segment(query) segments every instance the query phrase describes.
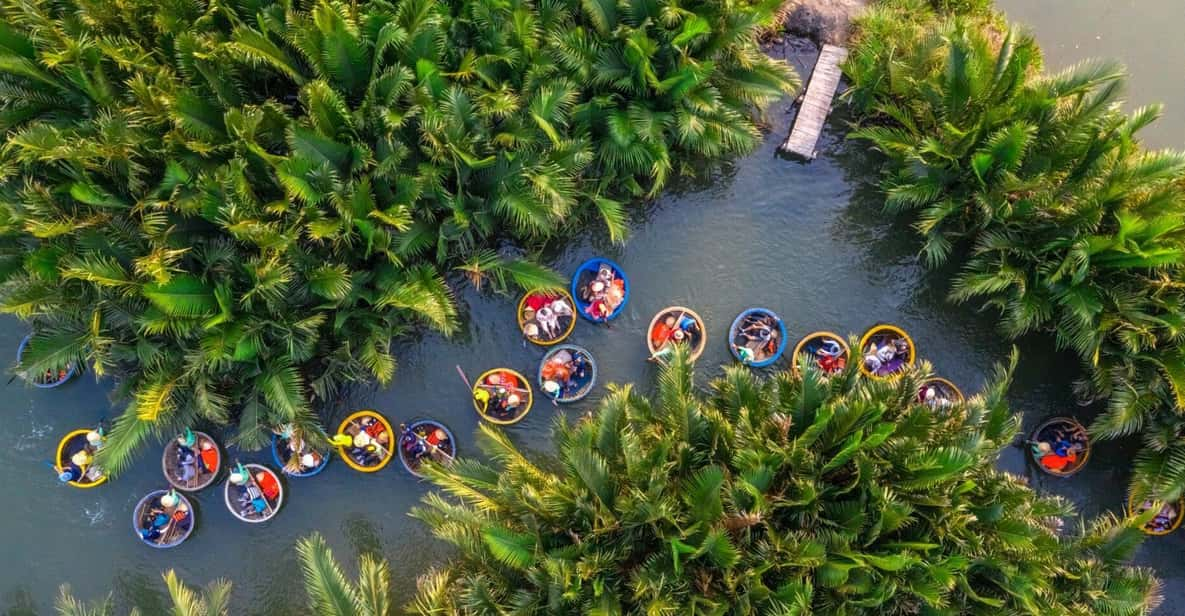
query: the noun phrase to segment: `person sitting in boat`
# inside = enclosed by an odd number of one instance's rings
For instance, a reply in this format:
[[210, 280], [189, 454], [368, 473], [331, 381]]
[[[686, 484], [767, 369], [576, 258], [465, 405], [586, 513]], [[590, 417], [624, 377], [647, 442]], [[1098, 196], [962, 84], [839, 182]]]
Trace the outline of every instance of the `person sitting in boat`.
[[756, 360], [756, 354], [753, 349], [752, 349], [747, 346], [743, 346], [733, 343], [733, 348], [736, 355], [741, 363], [748, 364]]
[[[1179, 514], [1176, 507], [1171, 503], [1167, 503], [1162, 506], [1153, 519], [1148, 522], [1146, 529], [1154, 533], [1165, 533], [1171, 531]], [[1156, 506], [1150, 501], [1146, 500], [1140, 507], [1140, 512], [1146, 511]]]
[[191, 447], [193, 443], [192, 434], [188, 435], [192, 438], [188, 439], [184, 436], [178, 438], [178, 445], [176, 450], [178, 469], [180, 473], [178, 478], [183, 482], [191, 482], [198, 474], [198, 456]]
[[620, 279], [615, 279], [606, 287], [605, 300], [606, 307], [609, 313], [616, 311], [619, 306], [623, 303], [625, 299], [624, 280]]
[[560, 333], [558, 317], [550, 307], [550, 305], [545, 305], [536, 312], [536, 320], [539, 324], [544, 340], [549, 340], [553, 339]]
[[419, 458], [426, 454], [435, 461], [442, 461], [447, 457], [445, 449], [450, 444], [448, 434], [442, 429], [437, 427], [426, 434], [428, 435], [415, 439], [420, 446], [420, 453], [415, 457]]
[[360, 431], [353, 436], [352, 444], [351, 455], [361, 466], [370, 466], [377, 465], [381, 460], [377, 447], [374, 443], [372, 438], [364, 431]]
[[676, 328], [676, 320], [674, 316], [668, 316], [655, 325], [654, 329], [651, 332], [651, 338], [652, 346], [656, 348], [661, 348], [670, 338]]
[[244, 517], [253, 517], [267, 510], [268, 504], [263, 498], [263, 493], [257, 485], [253, 485], [249, 480], [249, 472], [240, 465], [229, 476], [230, 483], [241, 489], [238, 497], [239, 513]]
[[586, 300], [588, 304], [586, 311], [591, 317], [599, 319], [607, 318], [612, 311], [609, 305], [606, 292], [607, 286], [605, 283], [599, 280], [595, 280], [589, 285]]
[[606, 284], [607, 285], [612, 283], [615, 278], [612, 268], [605, 264], [601, 264], [599, 267], [596, 279]]
[[543, 366], [541, 372], [543, 379], [556, 381], [560, 383], [561, 385], [570, 381], [573, 375], [573, 357], [571, 353], [566, 350], [558, 350]]
[[571, 371], [571, 377], [568, 382], [578, 381], [583, 382], [587, 376], [590, 367], [590, 363], [583, 353], [574, 353], [569, 364]]
[[846, 366], [846, 361], [844, 352], [842, 346], [835, 340], [827, 338], [815, 352], [817, 364], [822, 371], [829, 374], [842, 371]]
[[523, 327], [523, 334], [529, 339], [539, 339], [539, 328], [538, 324], [532, 321], [533, 322], [526, 322]]
[[1056, 453], [1049, 442], [1042, 441], [1034, 444], [1034, 454], [1040, 464], [1044, 467], [1052, 471], [1059, 473], [1066, 472], [1073, 469], [1078, 460], [1078, 453], [1076, 449], [1069, 449], [1063, 454]]
[[665, 342], [654, 352], [650, 359], [653, 360], [665, 360], [674, 354], [676, 346], [688, 340], [689, 337], [682, 328], [676, 328], [669, 336]]
[[551, 302], [549, 307], [558, 320], [566, 317], [573, 317], [574, 315], [572, 306], [569, 303], [564, 297], [560, 297]]
[[255, 481], [264, 497], [270, 501], [276, 500], [280, 494], [280, 486], [275, 476], [269, 472], [259, 471], [254, 474]]
[[92, 462], [92, 457], [86, 449], [81, 449], [73, 454], [70, 459], [70, 463], [66, 464], [64, 468], [60, 469], [59, 478], [62, 482], [76, 482], [80, 480], [87, 474], [85, 470]]
[[1066, 455], [1070, 451], [1080, 452], [1085, 450], [1088, 440], [1088, 436], [1083, 428], [1078, 425], [1073, 425], [1069, 426], [1057, 426], [1052, 431], [1052, 450], [1059, 455]]
[[69, 372], [65, 369], [61, 369], [56, 371], [52, 369], [47, 369], [40, 379], [39, 384], [46, 385], [64, 381]]
[[953, 401], [947, 392], [935, 385], [927, 385], [920, 390], [918, 397], [918, 401], [933, 409], [944, 409], [953, 405]]
[[515, 393], [510, 393], [508, 389], [500, 388], [495, 393], [487, 408], [487, 413], [496, 419], [507, 420], [514, 418], [521, 404], [521, 398]]
[[554, 399], [562, 398], [563, 388], [560, 383], [554, 380], [547, 380], [543, 382], [542, 387], [543, 392]]
[[877, 354], [874, 352], [865, 355], [863, 359], [863, 366], [866, 371], [871, 374], [878, 374], [882, 367], [882, 363]]

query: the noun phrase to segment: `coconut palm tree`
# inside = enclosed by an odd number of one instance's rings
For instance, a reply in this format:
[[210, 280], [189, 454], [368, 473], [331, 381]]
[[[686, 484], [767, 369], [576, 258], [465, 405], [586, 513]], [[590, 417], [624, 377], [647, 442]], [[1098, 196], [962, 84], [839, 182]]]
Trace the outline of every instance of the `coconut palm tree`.
[[360, 556], [358, 567], [358, 582], [352, 582], [347, 578], [322, 537], [315, 533], [297, 542], [297, 550], [304, 571], [305, 589], [309, 597], [311, 612], [320, 616], [387, 616], [394, 614], [390, 594], [390, 570], [386, 560], [367, 555]]
[[595, 413], [574, 424], [557, 423], [555, 456], [528, 458], [502, 431], [482, 426], [482, 440], [491, 463], [466, 460], [428, 473], [445, 494], [429, 493], [414, 514], [457, 550], [447, 566], [423, 576], [412, 610], [420, 614], [700, 613], [721, 614], [915, 614], [1086, 613], [1147, 614], [1158, 603], [1159, 585], [1149, 571], [1124, 565], [1143, 535], [1131, 523], [1105, 516], [1063, 533], [1060, 522], [1073, 511], [1064, 500], [1036, 495], [1022, 480], [993, 469], [996, 456], [1018, 434], [1019, 420], [1004, 403], [1012, 367], [1001, 368], [983, 392], [966, 403], [939, 410], [918, 402], [917, 389], [929, 366], [891, 382], [861, 379], [855, 367], [828, 379], [805, 363], [801, 379], [784, 372], [765, 380], [742, 368], [729, 368], [704, 394], [696, 390], [689, 361], [682, 352], [659, 375], [653, 396], [628, 386], [614, 388]]
[[97, 375], [119, 375], [128, 403], [98, 461], [115, 474], [147, 438], [195, 422], [236, 425], [238, 445], [262, 446], [272, 426], [291, 423], [317, 435], [318, 413], [353, 381], [391, 379], [397, 362], [388, 349], [393, 338], [429, 328], [449, 335], [458, 327], [451, 272], [497, 289], [562, 287], [560, 276], [503, 247], [509, 238], [533, 246], [597, 219], [614, 241], [626, 234], [623, 200], [655, 193], [690, 160], [735, 155], [756, 144], [758, 111], [796, 84], [790, 68], [761, 54], [755, 37], [772, 16], [772, 5], [713, 0], [685, 6], [672, 0], [618, 6], [612, 2], [452, 0], [154, 2], [150, 0], [0, 1], [0, 276], [0, 309], [31, 321], [36, 332], [22, 362], [31, 371], [85, 362]]
[[[1185, 486], [1185, 459], [1166, 454], [1177, 446], [1156, 416], [1169, 409], [1168, 424], [1185, 406], [1185, 358], [1181, 346], [1185, 293], [1179, 281], [1185, 271], [1185, 219], [1178, 213], [1185, 202], [1185, 154], [1169, 151], [1151, 152], [1141, 149], [1136, 133], [1159, 117], [1159, 107], [1142, 108], [1126, 115], [1118, 109], [1123, 71], [1110, 63], [1085, 63], [1055, 75], [1040, 75], [1039, 51], [1029, 34], [985, 20], [942, 19], [905, 1], [881, 6], [864, 19], [847, 70], [854, 84], [851, 99], [864, 115], [863, 126], [851, 136], [868, 141], [887, 155], [886, 207], [895, 213], [913, 212], [924, 239], [923, 255], [932, 266], [943, 262], [958, 249], [965, 262], [953, 281], [952, 300], [981, 302], [1000, 311], [1002, 330], [1011, 337], [1039, 331], [1052, 333], [1058, 346], [1076, 351], [1087, 370], [1079, 391], [1084, 399], [1105, 399], [1108, 407], [1091, 428], [1098, 436], [1119, 437], [1145, 429], [1150, 450], [1137, 465], [1136, 492], [1161, 485], [1157, 498], [1175, 498]], [[1159, 463], [1157, 476], [1143, 475]]]
[[[230, 612], [229, 603], [232, 583], [223, 579], [210, 583], [206, 588], [196, 591], [179, 580], [172, 569], [161, 576], [165, 582], [172, 605], [172, 613], [176, 616], [227, 616]], [[71, 593], [68, 585], [62, 585], [55, 606], [58, 616], [111, 616], [115, 613], [112, 598], [109, 594], [104, 600], [87, 604], [75, 598]], [[142, 612], [137, 608], [132, 608], [128, 616], [139, 616]]]

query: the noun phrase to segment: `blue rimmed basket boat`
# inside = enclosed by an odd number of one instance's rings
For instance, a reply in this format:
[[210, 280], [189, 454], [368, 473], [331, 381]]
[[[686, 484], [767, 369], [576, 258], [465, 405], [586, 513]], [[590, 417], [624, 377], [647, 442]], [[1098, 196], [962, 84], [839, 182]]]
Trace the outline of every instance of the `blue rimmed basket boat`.
[[[541, 360], [537, 375], [539, 385], [543, 394], [561, 403], [571, 403], [581, 400], [589, 394], [595, 385], [597, 377], [597, 364], [590, 351], [580, 346], [572, 344], [561, 344], [548, 352]], [[546, 383], [550, 380], [544, 376], [549, 362], [558, 358], [561, 352], [568, 352], [574, 361], [584, 364], [575, 366], [575, 372], [566, 383], [559, 383], [559, 390], [553, 393], [548, 391]]]
[[[731, 324], [729, 334], [729, 348], [734, 357], [746, 365], [756, 368], [768, 367], [776, 362], [783, 354], [787, 346], [788, 334], [783, 320], [771, 310], [757, 307], [743, 310]], [[753, 330], [757, 333], [747, 333]]]
[[[586, 261], [578, 267], [572, 278], [570, 291], [580, 316], [595, 323], [604, 323], [612, 320], [620, 315], [628, 303], [630, 294], [630, 287], [629, 280], [624, 271], [619, 265], [608, 259], [597, 257]], [[587, 299], [585, 291], [597, 278], [603, 266], [608, 268], [612, 272], [613, 280], [620, 280], [622, 284], [623, 297], [619, 304], [607, 315], [603, 316], [592, 314], [590, 310], [591, 304]]]

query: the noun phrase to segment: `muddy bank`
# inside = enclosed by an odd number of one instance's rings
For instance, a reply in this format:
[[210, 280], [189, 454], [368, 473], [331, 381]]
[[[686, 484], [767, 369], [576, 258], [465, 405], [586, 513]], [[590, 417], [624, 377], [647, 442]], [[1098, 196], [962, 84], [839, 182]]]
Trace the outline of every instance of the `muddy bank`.
[[781, 21], [785, 32], [791, 35], [806, 38], [819, 45], [826, 44], [842, 45], [846, 43], [850, 32], [851, 21], [867, 6], [867, 0], [787, 0], [781, 10], [783, 17]]

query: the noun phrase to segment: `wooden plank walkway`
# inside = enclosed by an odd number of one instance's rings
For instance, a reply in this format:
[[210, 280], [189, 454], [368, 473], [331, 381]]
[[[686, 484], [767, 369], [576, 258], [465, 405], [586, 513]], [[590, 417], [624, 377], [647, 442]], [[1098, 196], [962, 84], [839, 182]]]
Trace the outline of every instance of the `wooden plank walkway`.
[[847, 48], [824, 44], [811, 74], [790, 134], [781, 147], [783, 151], [811, 160], [817, 155], [815, 149], [842, 75], [840, 64], [846, 59], [848, 52]]

